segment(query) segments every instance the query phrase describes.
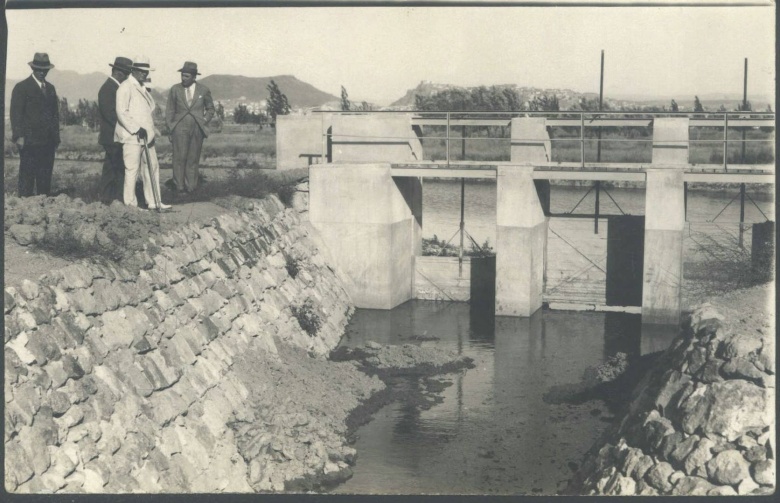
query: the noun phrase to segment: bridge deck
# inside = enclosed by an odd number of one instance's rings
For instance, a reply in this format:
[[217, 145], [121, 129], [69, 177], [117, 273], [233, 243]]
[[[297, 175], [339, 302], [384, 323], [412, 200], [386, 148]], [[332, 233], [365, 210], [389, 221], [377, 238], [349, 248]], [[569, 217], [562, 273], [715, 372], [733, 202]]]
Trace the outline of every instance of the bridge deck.
[[[648, 164], [585, 163], [584, 167], [578, 162], [550, 162], [534, 164], [534, 178], [550, 180], [589, 180], [612, 181], [644, 181], [646, 170], [660, 167]], [[445, 178], [496, 178], [497, 166], [510, 166], [519, 164], [506, 161], [487, 162], [483, 161], [456, 161], [448, 163], [439, 161], [422, 161], [411, 163], [391, 163], [393, 176], [404, 177]], [[728, 170], [724, 170], [722, 165], [704, 164], [700, 165], [690, 164], [685, 169], [684, 179], [688, 182], [713, 183], [751, 183], [774, 184], [775, 178], [774, 165], [731, 165]]]

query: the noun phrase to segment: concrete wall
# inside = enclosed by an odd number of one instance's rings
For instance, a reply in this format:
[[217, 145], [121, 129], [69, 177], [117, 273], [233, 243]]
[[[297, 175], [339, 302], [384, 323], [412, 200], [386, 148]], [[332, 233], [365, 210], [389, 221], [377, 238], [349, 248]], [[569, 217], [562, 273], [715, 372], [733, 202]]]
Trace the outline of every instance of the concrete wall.
[[689, 138], [689, 120], [686, 116], [685, 118], [656, 118], [653, 122], [653, 140], [652, 163], [655, 165], [671, 165], [688, 164], [689, 160], [689, 147], [687, 142]]
[[548, 223], [542, 209], [532, 176], [533, 166], [499, 166], [497, 174], [497, 230], [496, 253], [496, 294], [495, 315], [529, 316], [542, 306], [545, 265], [544, 261]]
[[551, 160], [551, 143], [546, 127], [546, 118], [532, 118], [524, 117], [511, 119], [511, 147], [510, 158], [512, 162], [522, 163], [547, 162]]
[[683, 175], [682, 169], [647, 169], [644, 250], [644, 261], [642, 315], [643, 323], [662, 324], [679, 324], [681, 309], [681, 289], [683, 266], [683, 230], [685, 225], [684, 206]]
[[[210, 221], [189, 224], [164, 235], [153, 236], [144, 254], [151, 266], [134, 272], [112, 262], [75, 264], [43, 275], [38, 281], [24, 280], [19, 288], [5, 287], [5, 490], [18, 493], [247, 492], [277, 488], [287, 480], [277, 470], [288, 462], [260, 444], [254, 458], [242, 449], [239, 433], [228, 425], [232, 420], [251, 424], [261, 412], [248, 398], [250, 393], [234, 366], [239, 354], [258, 350], [274, 361], [279, 340], [322, 356], [337, 345], [352, 309], [341, 280], [328, 266], [309, 237], [311, 229], [275, 198], [252, 202], [250, 211], [226, 213]], [[292, 314], [291, 307], [311, 298], [323, 324], [314, 337], [304, 332]], [[331, 461], [326, 456], [315, 463], [289, 470], [291, 477], [310, 476]], [[268, 442], [288, 442], [284, 427], [263, 437]], [[286, 269], [286, 256], [297, 258], [299, 273], [293, 278]], [[317, 444], [304, 448], [306, 458], [316, 455]], [[279, 424], [272, 417], [258, 418], [259, 424]], [[299, 424], [284, 418], [283, 424]]]
[[333, 163], [364, 163], [417, 161], [422, 160], [422, 147], [420, 141], [412, 128], [410, 115], [383, 114], [377, 115], [344, 115], [338, 114], [332, 116]]
[[[330, 114], [324, 114], [312, 115], [281, 115], [277, 117], [276, 130], [276, 148], [277, 170], [284, 170], [307, 167], [309, 163], [309, 157], [302, 157], [301, 154], [322, 155], [323, 147], [323, 135], [330, 125]], [[311, 163], [322, 163], [323, 158], [311, 158]]]
[[414, 228], [416, 221], [407, 201], [413, 199], [414, 194], [409, 194], [415, 184], [396, 184], [392, 177], [390, 164], [324, 164], [310, 167], [309, 220], [318, 231], [328, 249], [336, 267], [350, 279], [348, 289], [356, 307], [390, 309], [412, 298], [413, 269], [412, 265]]

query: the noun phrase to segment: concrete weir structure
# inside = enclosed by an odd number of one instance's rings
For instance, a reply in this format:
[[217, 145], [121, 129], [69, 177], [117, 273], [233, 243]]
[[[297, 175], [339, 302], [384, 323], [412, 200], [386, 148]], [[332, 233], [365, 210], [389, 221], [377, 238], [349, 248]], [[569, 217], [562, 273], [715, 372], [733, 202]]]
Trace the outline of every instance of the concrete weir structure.
[[[416, 258], [421, 254], [422, 178], [494, 178], [497, 182], [495, 285], [495, 315], [528, 317], [542, 307], [546, 276], [550, 180], [624, 181], [645, 183], [646, 196], [641, 294], [642, 323], [654, 325], [675, 325], [680, 322], [686, 182], [713, 183], [775, 183], [772, 166], [691, 165], [689, 161], [689, 127], [774, 126], [774, 115], [771, 119], [662, 117], [617, 119], [602, 114], [582, 112], [580, 119], [539, 117], [470, 118], [463, 113], [437, 113], [428, 118], [412, 113], [375, 114], [333, 113], [312, 117], [305, 128], [295, 122], [296, 131], [309, 137], [280, 147], [285, 159], [298, 159], [318, 137], [324, 158], [310, 166], [309, 219], [322, 236], [336, 264], [351, 281], [350, 292], [356, 307], [390, 309], [415, 296]], [[653, 126], [652, 163], [615, 163], [553, 162], [549, 127], [588, 127]], [[446, 161], [425, 161], [419, 131], [422, 126], [447, 126], [446, 142], [450, 142], [450, 127], [492, 126], [511, 127], [510, 160], [485, 162], [450, 159], [449, 148]], [[428, 261], [419, 261], [426, 272], [442, 269]], [[456, 285], [463, 290], [460, 273]], [[580, 138], [585, 153], [585, 133]], [[450, 258], [445, 268], [454, 270]]]

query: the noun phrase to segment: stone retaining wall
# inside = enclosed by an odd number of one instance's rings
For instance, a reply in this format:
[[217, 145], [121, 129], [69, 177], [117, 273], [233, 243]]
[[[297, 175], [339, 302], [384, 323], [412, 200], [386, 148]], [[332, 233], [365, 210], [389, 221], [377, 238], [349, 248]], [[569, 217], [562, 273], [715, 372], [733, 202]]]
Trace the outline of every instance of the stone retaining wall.
[[775, 355], [774, 334], [770, 326], [749, 330], [738, 323], [726, 324], [724, 318], [711, 306], [706, 304], [693, 312], [689, 329], [678, 338], [637, 388], [627, 414], [619, 424], [609, 432], [598, 450], [593, 449], [570, 483], [567, 493], [597, 495], [719, 495], [772, 494], [775, 486]]
[[[278, 443], [279, 452], [288, 444], [280, 441], [291, 428], [305, 429], [310, 419], [299, 414], [291, 419], [281, 414], [265, 417], [262, 442], [250, 435], [238, 439], [240, 431], [257, 425], [257, 414], [247, 399], [251, 392], [232, 366], [247, 351], [263, 350], [272, 363], [281, 343], [301, 348], [317, 360], [337, 345], [352, 309], [340, 278], [325, 263], [310, 235], [311, 231], [294, 210], [286, 209], [274, 196], [262, 201], [239, 200], [240, 211], [229, 212], [207, 222], [189, 224], [177, 231], [151, 236], [140, 259], [145, 265], [138, 273], [111, 263], [78, 263], [5, 289], [5, 488], [10, 492], [145, 492], [281, 490], [287, 479], [272, 476], [268, 459], [261, 474], [250, 458], [262, 452], [277, 453], [267, 445]], [[307, 465], [296, 472], [298, 476], [340, 470], [355, 451], [336, 443], [328, 448], [312, 440], [304, 445]], [[314, 337], [303, 330], [290, 309], [309, 299], [322, 323]], [[232, 421], [245, 426], [229, 428]], [[280, 453], [275, 459], [290, 461]]]

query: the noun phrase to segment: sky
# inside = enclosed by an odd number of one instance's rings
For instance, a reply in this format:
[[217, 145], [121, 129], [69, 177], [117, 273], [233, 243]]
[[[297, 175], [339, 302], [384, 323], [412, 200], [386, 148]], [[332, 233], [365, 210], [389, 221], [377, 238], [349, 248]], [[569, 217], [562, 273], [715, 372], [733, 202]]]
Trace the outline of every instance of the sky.
[[427, 7], [92, 9], [6, 10], [8, 29], [7, 78], [25, 78], [34, 52], [48, 52], [57, 69], [82, 73], [107, 72], [115, 56], [148, 55], [155, 70], [152, 74], [155, 87], [167, 87], [179, 81], [177, 71], [185, 60], [196, 61], [202, 75], [228, 74], [258, 77], [292, 75], [338, 97], [343, 84], [353, 101], [392, 102], [423, 80], [464, 86], [510, 84], [547, 88], [566, 88], [581, 92], [598, 92], [600, 51], [605, 50], [605, 95], [681, 96], [742, 93], [744, 57], [749, 59], [748, 95], [774, 96], [775, 7], [558, 7]]

